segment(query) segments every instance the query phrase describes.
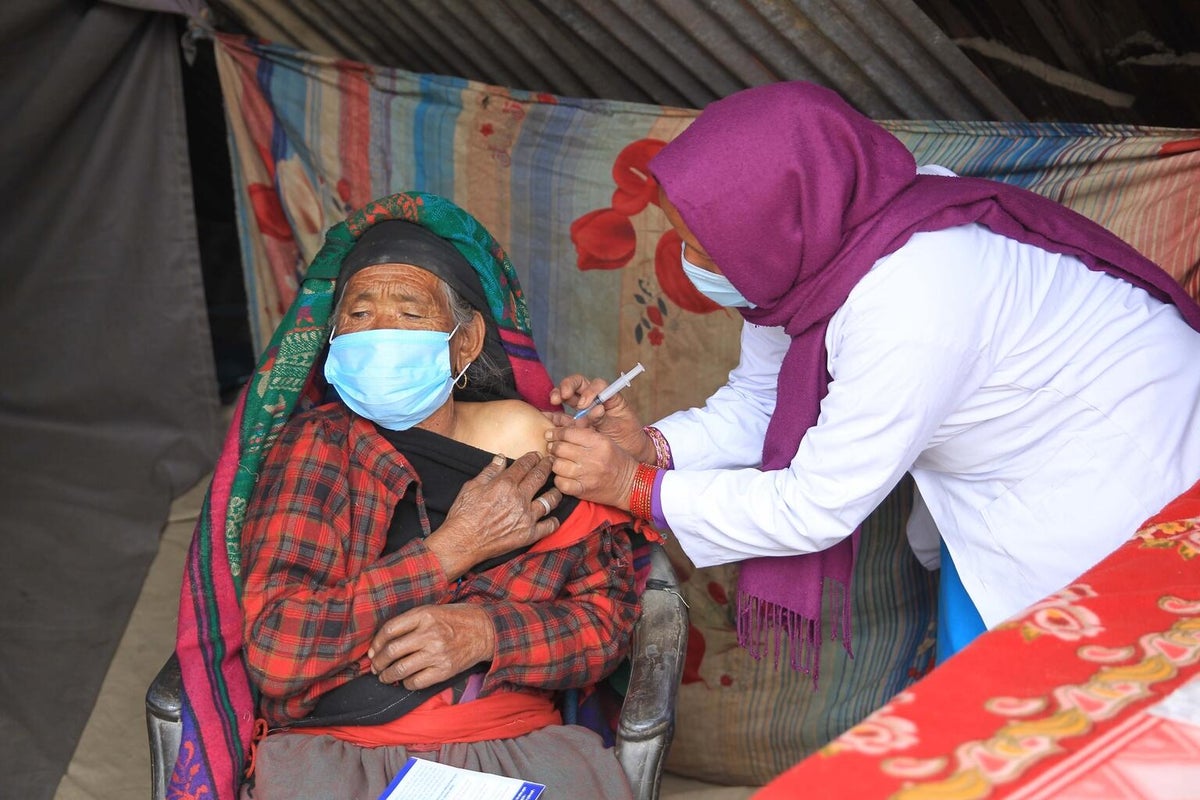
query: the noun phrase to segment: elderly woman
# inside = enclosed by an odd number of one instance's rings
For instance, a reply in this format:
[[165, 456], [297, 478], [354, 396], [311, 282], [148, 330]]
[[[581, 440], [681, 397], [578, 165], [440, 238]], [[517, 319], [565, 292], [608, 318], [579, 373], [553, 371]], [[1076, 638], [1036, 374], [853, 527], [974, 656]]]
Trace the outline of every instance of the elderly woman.
[[520, 397], [490, 309], [496, 307], [498, 263], [472, 263], [449, 241], [414, 222], [387, 219], [368, 228], [345, 257], [338, 279], [330, 345], [323, 372], [337, 399], [292, 418], [266, 459], [244, 527], [243, 547], [246, 660], [270, 732], [258, 745], [244, 798], [377, 798], [410, 756], [546, 784], [546, 797], [629, 798], [629, 784], [616, 759], [592, 730], [562, 723], [553, 701], [555, 690], [588, 686], [606, 677], [624, 655], [637, 612], [627, 514], [563, 496], [552, 486], [544, 435], [551, 423]]

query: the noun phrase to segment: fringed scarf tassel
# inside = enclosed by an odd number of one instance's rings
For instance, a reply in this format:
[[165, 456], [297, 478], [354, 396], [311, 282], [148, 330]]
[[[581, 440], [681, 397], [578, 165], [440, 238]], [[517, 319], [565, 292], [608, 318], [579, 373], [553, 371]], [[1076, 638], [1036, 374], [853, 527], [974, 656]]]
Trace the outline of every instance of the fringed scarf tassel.
[[[775, 670], [779, 668], [784, 652], [792, 669], [811, 675], [815, 689], [819, 678], [820, 654], [822, 641], [819, 617], [810, 617], [742, 590], [737, 595], [736, 629], [738, 644], [758, 661], [766, 655], [769, 642]], [[831, 603], [838, 612], [831, 616], [830, 639], [841, 639], [849, 657], [853, 657], [851, 646], [851, 611], [848, 587], [836, 579], [825, 578], [824, 585], [829, 591]]]

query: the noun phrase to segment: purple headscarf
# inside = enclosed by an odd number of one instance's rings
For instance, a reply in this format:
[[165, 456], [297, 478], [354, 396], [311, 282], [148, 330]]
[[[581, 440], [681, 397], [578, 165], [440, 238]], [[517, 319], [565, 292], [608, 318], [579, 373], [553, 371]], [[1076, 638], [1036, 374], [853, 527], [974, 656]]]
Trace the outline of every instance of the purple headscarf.
[[[809, 427], [815, 424], [829, 380], [824, 342], [828, 321], [876, 261], [900, 248], [913, 234], [977, 222], [1006, 237], [1079, 258], [1089, 267], [1124, 279], [1175, 305], [1193, 328], [1200, 329], [1200, 308], [1169, 275], [1108, 230], [1057, 203], [1018, 187], [985, 179], [917, 175], [915, 160], [900, 140], [852, 108], [835, 92], [807, 82], [775, 83], [742, 91], [708, 105], [694, 122], [654, 158], [648, 166], [690, 230], [735, 287], [757, 308], [739, 309], [747, 321], [783, 328], [793, 340], [780, 369], [776, 410], [765, 434], [762, 470], [788, 467]], [[858, 531], [851, 538], [820, 554], [752, 559], [743, 562], [738, 595], [738, 640], [758, 658], [766, 630], [773, 629], [777, 661], [782, 635], [790, 640], [791, 664], [816, 676], [819, 662], [821, 594], [825, 577], [841, 583], [843, 604], [833, 632], [850, 650], [849, 586]]]

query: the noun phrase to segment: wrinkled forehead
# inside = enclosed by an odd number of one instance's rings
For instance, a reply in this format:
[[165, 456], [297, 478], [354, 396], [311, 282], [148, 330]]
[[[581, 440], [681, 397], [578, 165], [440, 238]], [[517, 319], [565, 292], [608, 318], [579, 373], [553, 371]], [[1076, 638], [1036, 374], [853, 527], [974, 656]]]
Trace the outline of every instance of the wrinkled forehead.
[[420, 266], [403, 263], [384, 263], [367, 266], [351, 274], [341, 289], [339, 307], [365, 296], [405, 296], [411, 299], [444, 300], [446, 283], [436, 274]]

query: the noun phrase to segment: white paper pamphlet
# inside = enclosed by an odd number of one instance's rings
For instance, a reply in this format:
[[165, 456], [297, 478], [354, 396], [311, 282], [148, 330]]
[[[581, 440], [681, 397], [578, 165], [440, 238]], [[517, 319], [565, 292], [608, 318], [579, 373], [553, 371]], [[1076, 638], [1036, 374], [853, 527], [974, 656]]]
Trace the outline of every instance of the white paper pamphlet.
[[444, 765], [436, 762], [410, 757], [379, 800], [535, 800], [543, 793], [544, 785], [507, 777]]

